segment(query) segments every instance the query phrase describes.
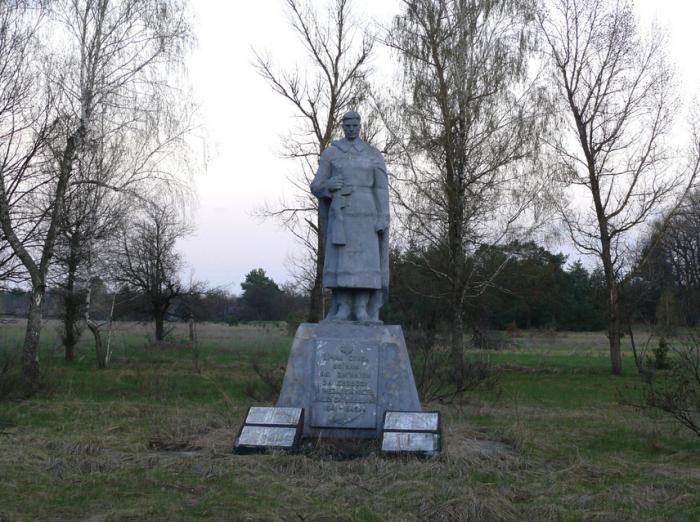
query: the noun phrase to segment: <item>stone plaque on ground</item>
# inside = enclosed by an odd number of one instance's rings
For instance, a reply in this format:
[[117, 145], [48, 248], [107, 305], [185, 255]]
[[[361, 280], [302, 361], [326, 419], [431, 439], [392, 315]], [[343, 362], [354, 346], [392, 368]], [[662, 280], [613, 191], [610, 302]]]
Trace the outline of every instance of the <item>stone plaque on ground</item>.
[[269, 407], [250, 407], [245, 420], [234, 442], [234, 452], [240, 454], [263, 452], [269, 449], [286, 450], [293, 450], [297, 448], [302, 434], [304, 412], [302, 408], [287, 407], [283, 408]]
[[290, 355], [277, 407], [297, 407], [306, 409], [303, 436], [323, 436], [343, 438], [374, 438], [380, 435], [383, 416], [386, 410], [420, 411], [420, 405], [401, 327], [374, 324], [329, 322], [318, 324], [302, 324], [297, 331]]
[[374, 429], [377, 423], [377, 380], [379, 356], [379, 346], [370, 342], [362, 342], [354, 340], [325, 339], [318, 341], [314, 355], [315, 359], [313, 380], [314, 384], [311, 423], [312, 427], [327, 428], [340, 427]]
[[303, 411], [299, 408], [286, 408], [264, 407], [250, 407], [245, 422], [247, 424], [272, 425], [283, 425], [296, 426], [299, 422]]
[[244, 426], [238, 438], [237, 443], [240, 446], [244, 446], [272, 448], [278, 447], [283, 448], [291, 448], [294, 444], [296, 433], [295, 428], [261, 426]]
[[419, 432], [386, 432], [383, 437], [381, 448], [383, 452], [390, 453], [413, 453], [430, 454], [440, 452], [440, 444], [439, 435], [435, 433]]
[[397, 431], [428, 431], [435, 432], [439, 431], [440, 423], [439, 412], [435, 411], [431, 412], [417, 412], [395, 411], [389, 411], [385, 413], [384, 426], [384, 430]]
[[439, 454], [442, 450], [442, 434], [440, 416], [438, 411], [427, 412], [415, 411], [386, 411], [384, 416], [381, 449], [384, 454], [413, 454], [425, 456], [433, 456]]

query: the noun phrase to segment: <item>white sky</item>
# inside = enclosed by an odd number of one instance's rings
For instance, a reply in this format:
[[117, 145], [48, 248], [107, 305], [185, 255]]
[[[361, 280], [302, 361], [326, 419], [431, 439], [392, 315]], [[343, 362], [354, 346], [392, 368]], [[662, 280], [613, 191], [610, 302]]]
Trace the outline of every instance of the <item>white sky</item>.
[[[267, 202], [272, 204], [291, 191], [287, 178], [296, 168], [295, 161], [280, 158], [282, 138], [295, 123], [292, 105], [273, 92], [252, 66], [253, 48], [268, 53], [279, 67], [288, 68], [304, 63], [303, 53], [289, 26], [283, 0], [257, 0], [253, 2], [229, 2], [210, 0], [192, 0], [199, 45], [191, 57], [189, 66], [195, 97], [200, 106], [209, 148], [208, 171], [195, 180], [199, 203], [195, 213], [196, 233], [180, 243], [180, 248], [196, 279], [208, 281], [212, 286], [227, 286], [228, 290], [238, 293], [245, 274], [255, 268], [262, 268], [279, 284], [290, 279], [286, 259], [298, 249], [290, 233], [271, 220], [262, 221], [252, 214]], [[637, 0], [636, 4], [643, 24], [655, 18], [669, 30], [669, 56], [676, 63], [683, 92], [689, 96], [700, 91], [700, 30], [700, 0]], [[353, 0], [354, 14], [386, 25], [399, 4], [398, 0]], [[377, 56], [375, 66], [386, 61]], [[325, 0], [314, 0], [320, 6], [326, 5]]]

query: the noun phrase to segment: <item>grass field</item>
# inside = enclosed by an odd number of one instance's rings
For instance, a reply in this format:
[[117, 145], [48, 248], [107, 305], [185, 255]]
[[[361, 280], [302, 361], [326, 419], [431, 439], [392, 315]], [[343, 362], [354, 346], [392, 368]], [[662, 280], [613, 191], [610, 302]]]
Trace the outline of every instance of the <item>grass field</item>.
[[[55, 322], [48, 321], [42, 335], [41, 362], [46, 386], [32, 400], [0, 400], [0, 520], [364, 520], [657, 520], [700, 521], [700, 440], [667, 418], [647, 416], [622, 403], [634, 397], [637, 380], [630, 354], [625, 352], [625, 375], [616, 378], [610, 374], [605, 335], [592, 333], [524, 334], [508, 349], [487, 355], [503, 369], [497, 387], [469, 392], [453, 404], [424, 403], [422, 407], [442, 410], [446, 449], [441, 457], [430, 460], [382, 458], [369, 442], [348, 449], [309, 444], [297, 455], [234, 456], [230, 449], [247, 405], [275, 402], [274, 395], [250, 368], [253, 361], [259, 361], [272, 375], [281, 376], [291, 341], [283, 325], [237, 326], [199, 325], [200, 373], [195, 372], [184, 325], [176, 327], [167, 349], [150, 346], [150, 326], [120, 323], [115, 333], [113, 367], [98, 372], [89, 336], [84, 334], [77, 362], [64, 363]], [[0, 324], [0, 352], [18, 354], [24, 324]]]

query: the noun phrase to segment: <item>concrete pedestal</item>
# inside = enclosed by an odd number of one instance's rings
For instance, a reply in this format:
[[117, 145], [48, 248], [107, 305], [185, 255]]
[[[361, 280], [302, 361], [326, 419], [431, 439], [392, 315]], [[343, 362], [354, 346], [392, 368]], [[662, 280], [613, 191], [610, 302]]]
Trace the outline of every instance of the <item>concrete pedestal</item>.
[[296, 332], [277, 406], [305, 408], [303, 437], [359, 438], [378, 438], [381, 432], [381, 425], [385, 410], [421, 411], [420, 404], [401, 327], [351, 322], [327, 322], [318, 324], [301, 324]]

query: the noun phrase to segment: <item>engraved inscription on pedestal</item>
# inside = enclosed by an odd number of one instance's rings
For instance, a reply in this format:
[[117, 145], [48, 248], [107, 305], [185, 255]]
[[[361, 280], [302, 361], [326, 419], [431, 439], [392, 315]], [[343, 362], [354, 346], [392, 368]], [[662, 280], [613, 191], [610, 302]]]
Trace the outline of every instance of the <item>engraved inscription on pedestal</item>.
[[375, 429], [377, 424], [377, 402], [379, 347], [377, 343], [335, 339], [325, 339], [318, 342], [314, 356], [314, 384], [311, 423], [313, 427], [327, 428]]

